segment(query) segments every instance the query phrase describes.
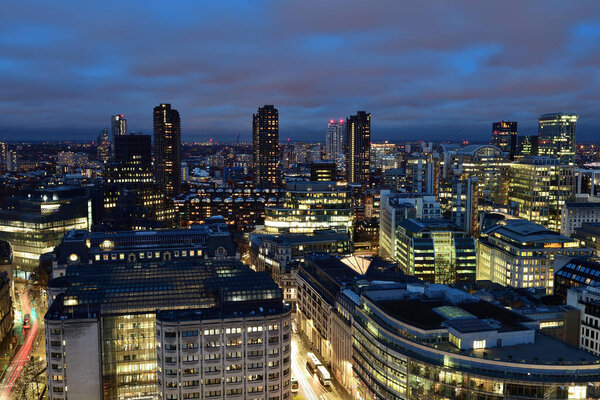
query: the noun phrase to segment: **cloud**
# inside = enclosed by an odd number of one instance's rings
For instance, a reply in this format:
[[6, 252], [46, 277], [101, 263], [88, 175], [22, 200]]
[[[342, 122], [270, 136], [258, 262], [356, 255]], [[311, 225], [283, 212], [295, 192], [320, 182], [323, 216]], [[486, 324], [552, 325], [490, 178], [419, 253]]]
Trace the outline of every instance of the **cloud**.
[[92, 139], [109, 121], [110, 114], [125, 113], [131, 130], [151, 132], [152, 108], [160, 102], [171, 102], [181, 113], [184, 139], [250, 137], [252, 113], [262, 104], [275, 104], [280, 110], [281, 136], [299, 140], [323, 140], [327, 120], [344, 117], [362, 108], [373, 114], [373, 139], [403, 140], [420, 137], [488, 140], [492, 120], [517, 119], [522, 133], [535, 132], [537, 114], [562, 110], [580, 113], [578, 133], [581, 140], [593, 140], [600, 125], [600, 111], [597, 106], [600, 95], [600, 20], [588, 16], [597, 16], [600, 6], [596, 1], [567, 2], [552, 0], [489, 2], [404, 2], [381, 0], [363, 2], [342, 0], [287, 2], [271, 0], [212, 2], [181, 1], [170, 5], [162, 1], [81, 3], [70, 0], [60, 2], [6, 3], [0, 18], [0, 137], [20, 139], [26, 131], [29, 137], [62, 139], [76, 135]]

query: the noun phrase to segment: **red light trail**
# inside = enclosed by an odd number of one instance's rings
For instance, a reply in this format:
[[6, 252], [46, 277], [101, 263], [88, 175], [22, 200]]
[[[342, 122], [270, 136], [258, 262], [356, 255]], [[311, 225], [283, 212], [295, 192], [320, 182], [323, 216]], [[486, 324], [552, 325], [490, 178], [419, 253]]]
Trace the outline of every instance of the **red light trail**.
[[2, 394], [0, 395], [0, 399], [5, 400], [10, 399], [10, 394], [25, 364], [28, 360], [36, 337], [39, 325], [39, 321], [34, 309], [31, 308], [28, 297], [26, 292], [24, 291], [22, 295], [22, 303], [26, 313], [29, 313], [31, 317], [31, 326], [23, 344], [9, 365], [4, 376], [4, 381], [2, 385]]

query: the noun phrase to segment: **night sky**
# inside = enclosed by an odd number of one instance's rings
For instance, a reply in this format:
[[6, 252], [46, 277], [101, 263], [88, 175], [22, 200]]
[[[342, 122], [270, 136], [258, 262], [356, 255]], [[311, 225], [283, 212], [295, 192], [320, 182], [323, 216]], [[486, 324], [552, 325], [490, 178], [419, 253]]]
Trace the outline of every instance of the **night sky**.
[[125, 113], [130, 131], [152, 132], [152, 108], [160, 102], [169, 102], [181, 112], [183, 140], [225, 140], [250, 140], [252, 113], [262, 104], [274, 104], [280, 111], [280, 139], [323, 140], [328, 119], [345, 117], [361, 109], [372, 113], [373, 140], [446, 139], [488, 141], [493, 120], [518, 120], [520, 135], [537, 133], [537, 116], [542, 113], [564, 111], [579, 113], [578, 141], [598, 140], [600, 127], [600, 1], [586, 1], [345, 1], [341, 0], [295, 1], [121, 1], [4, 1], [0, 13], [0, 138], [11, 140], [34, 139], [93, 139], [101, 128], [108, 127], [111, 114]]

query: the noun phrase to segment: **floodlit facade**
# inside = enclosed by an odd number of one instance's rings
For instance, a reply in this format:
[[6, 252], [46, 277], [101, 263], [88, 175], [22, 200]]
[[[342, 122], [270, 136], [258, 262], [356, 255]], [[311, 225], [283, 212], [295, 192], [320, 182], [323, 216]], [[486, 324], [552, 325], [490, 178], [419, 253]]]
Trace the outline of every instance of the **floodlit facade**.
[[356, 381], [352, 398], [372, 400], [385, 398], [402, 399], [521, 399], [534, 398], [557, 399], [586, 399], [600, 397], [600, 358], [560, 341], [536, 332], [538, 322], [473, 297], [465, 293], [439, 285], [431, 285], [424, 289], [408, 287], [404, 290], [366, 292], [361, 295], [362, 305], [357, 308], [353, 321], [353, 371]]
[[600, 202], [564, 202], [561, 212], [561, 234], [568, 236], [572, 236], [575, 232], [579, 228], [585, 223], [600, 223]]
[[552, 294], [554, 285], [554, 272], [553, 263], [555, 255], [569, 255], [573, 256], [588, 255], [592, 252], [587, 248], [581, 248], [577, 240], [561, 235], [542, 226], [522, 219], [505, 219], [485, 230], [484, 235], [477, 240], [477, 280], [488, 280], [503, 285], [517, 288], [540, 287], [546, 288], [548, 294]]
[[48, 379], [48, 394], [50, 399], [186, 399], [203, 398], [228, 399], [235, 394], [241, 398], [284, 399], [289, 397], [290, 363], [290, 308], [283, 304], [281, 291], [267, 274], [252, 271], [237, 261], [202, 261], [197, 260], [158, 263], [114, 264], [99, 266], [83, 264], [69, 266], [66, 276], [51, 281], [49, 289], [62, 291], [51, 304], [45, 318], [46, 352]]
[[203, 224], [195, 225], [187, 229], [171, 229], [143, 231], [93, 232], [85, 230], [72, 230], [65, 235], [59, 245], [55, 247], [51, 255], [53, 278], [64, 276], [69, 265], [85, 263], [101, 266], [106, 264], [123, 263], [158, 262], [177, 260], [184, 260], [193, 261], [207, 259], [234, 259], [238, 254], [225, 220], [221, 217], [213, 217], [206, 220]]
[[440, 205], [434, 195], [397, 193], [386, 190], [381, 190], [380, 195], [379, 232], [379, 255], [385, 258], [396, 259], [397, 255], [397, 248], [396, 233], [399, 224], [407, 218], [428, 219], [441, 219], [441, 210]]
[[0, 239], [8, 241], [11, 245], [13, 252], [13, 277], [23, 279], [29, 279], [39, 266], [40, 256], [51, 251], [61, 240], [64, 234], [74, 229], [89, 229], [91, 225], [91, 203], [88, 191], [84, 188], [61, 187], [37, 190], [27, 196], [21, 197], [5, 198], [3, 207], [0, 211]]
[[311, 233], [317, 230], [330, 229], [340, 231], [351, 232], [353, 218], [350, 192], [345, 185], [337, 184], [333, 182], [293, 182], [286, 185], [283, 204], [276, 207], [269, 207], [265, 209], [265, 228], [268, 233]]
[[508, 200], [518, 203], [518, 216], [544, 226], [557, 232], [561, 231], [561, 211], [564, 203], [571, 200], [575, 194], [575, 179], [573, 166], [561, 164], [558, 160], [546, 157], [529, 157], [510, 165], [510, 183], [508, 193]]
[[450, 221], [438, 219], [414, 219], [410, 218], [400, 223], [396, 233], [396, 255], [395, 259], [406, 274], [415, 276], [427, 282], [448, 284], [475, 280], [476, 266], [476, 253], [475, 240], [463, 230]]
[[596, 286], [585, 286], [567, 289], [567, 304], [578, 309], [580, 318], [579, 347], [600, 357], [600, 287]]

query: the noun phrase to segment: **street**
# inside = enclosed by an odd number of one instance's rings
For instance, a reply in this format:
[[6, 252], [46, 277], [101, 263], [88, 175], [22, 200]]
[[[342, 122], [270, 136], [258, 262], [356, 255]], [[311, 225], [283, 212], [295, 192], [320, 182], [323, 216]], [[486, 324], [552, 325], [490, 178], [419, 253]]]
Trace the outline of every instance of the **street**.
[[298, 395], [307, 400], [332, 400], [343, 399], [333, 385], [329, 388], [322, 386], [316, 375], [311, 375], [306, 367], [306, 361], [308, 350], [303, 344], [298, 335], [294, 334], [292, 338], [292, 376], [299, 382], [299, 390]]
[[[24, 342], [12, 359], [3, 376], [0, 386], [0, 400], [6, 400], [18, 397], [17, 393], [15, 393], [16, 388], [22, 386], [19, 381], [24, 379], [31, 380], [31, 376], [26, 377], [22, 376], [30, 360], [30, 356], [37, 350], [40, 351], [39, 347], [40, 339], [38, 335], [40, 324], [39, 318], [35, 308], [31, 306], [29, 296], [27, 290], [23, 290], [20, 297], [20, 308], [24, 314], [30, 314], [31, 327], [25, 334]], [[26, 375], [30, 375], [30, 370]]]

